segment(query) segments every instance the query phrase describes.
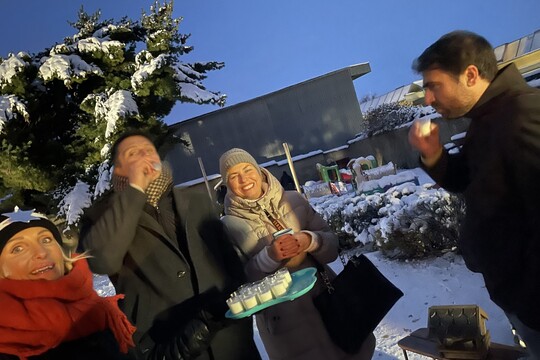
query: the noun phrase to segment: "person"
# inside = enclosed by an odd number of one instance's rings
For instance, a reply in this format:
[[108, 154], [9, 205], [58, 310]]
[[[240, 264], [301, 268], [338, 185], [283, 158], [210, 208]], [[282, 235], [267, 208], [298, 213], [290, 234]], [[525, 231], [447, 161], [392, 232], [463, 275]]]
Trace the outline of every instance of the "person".
[[284, 190], [295, 190], [295, 186], [294, 179], [285, 171], [283, 171], [280, 179], [280, 183]]
[[203, 194], [187, 195], [172, 187], [171, 169], [166, 163], [162, 163], [152, 139], [146, 133], [136, 130], [129, 130], [119, 136], [111, 149], [111, 158], [114, 165], [111, 191], [87, 209], [81, 221], [81, 240], [83, 247], [94, 256], [89, 260], [90, 268], [96, 273], [109, 275], [116, 291], [127, 295], [120, 307], [137, 328], [135, 335], [136, 350], [131, 355], [137, 359], [205, 359], [226, 360], [259, 359], [259, 354], [254, 342], [252, 322], [247, 319], [233, 321], [225, 318], [227, 298], [245, 279], [240, 261], [230, 243], [207, 195]]
[[540, 229], [537, 222], [540, 217], [540, 188], [537, 183], [540, 178], [540, 90], [528, 86], [513, 63], [498, 70], [493, 48], [485, 38], [469, 31], [454, 31], [443, 36], [423, 52], [413, 63], [413, 69], [422, 75], [426, 105], [430, 105], [446, 119], [466, 117], [471, 120], [462, 149], [458, 154], [449, 154], [440, 143], [438, 125], [432, 123], [428, 132], [422, 136], [419, 124], [413, 124], [409, 132], [409, 140], [412, 146], [420, 152], [422, 166], [437, 183], [449, 191], [464, 194], [466, 202], [466, 214], [459, 241], [459, 248], [469, 269], [482, 274], [491, 299], [503, 309], [526, 343], [529, 350], [536, 358], [540, 358], [540, 286], [537, 279], [540, 275]]
[[[235, 245], [244, 261], [246, 273], [249, 281], [257, 281], [283, 267], [287, 267], [291, 273], [307, 267], [315, 267], [319, 264], [323, 265], [327, 273], [333, 278], [335, 275], [327, 264], [338, 257], [338, 240], [322, 217], [315, 212], [304, 197], [296, 191], [284, 191], [278, 180], [267, 170], [258, 166], [254, 158], [245, 150], [234, 148], [220, 156], [219, 164], [221, 176], [228, 189], [225, 199], [225, 215], [222, 219], [230, 233]], [[319, 278], [314, 287], [308, 294], [291, 301], [271, 306], [255, 315], [257, 327], [263, 343], [270, 359], [308, 360], [329, 359], [370, 359], [374, 351], [375, 341], [373, 334], [369, 336], [358, 353], [352, 356], [346, 354], [332, 342], [318, 312], [313, 303], [313, 297], [326, 290], [323, 280]], [[272, 234], [276, 231], [290, 227], [295, 233], [281, 236], [274, 241]]]
[[128, 347], [134, 346], [132, 335], [135, 330], [118, 307], [117, 301], [121, 296], [102, 298], [93, 290], [93, 276], [88, 267], [85, 254], [68, 257], [63, 251], [61, 244], [62, 238], [56, 226], [44, 215], [31, 210], [25, 211], [15, 207], [15, 211], [0, 212], [0, 359], [93, 359], [127, 359]]

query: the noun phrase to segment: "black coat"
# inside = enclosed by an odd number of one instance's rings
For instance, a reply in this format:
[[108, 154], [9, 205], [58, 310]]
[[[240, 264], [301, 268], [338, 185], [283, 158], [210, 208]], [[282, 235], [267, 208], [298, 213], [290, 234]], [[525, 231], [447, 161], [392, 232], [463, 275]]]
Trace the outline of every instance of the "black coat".
[[209, 319], [213, 337], [210, 346], [198, 359], [259, 359], [258, 352], [253, 341], [252, 325], [250, 320], [230, 322], [223, 319], [227, 309], [225, 300], [244, 280], [243, 268], [230, 243], [208, 197], [204, 194], [185, 196], [174, 190], [161, 199], [157, 209], [146, 204], [146, 195], [129, 186], [124, 192], [110, 193], [88, 210], [82, 220], [81, 235], [82, 244], [94, 257], [88, 260], [92, 272], [109, 275], [118, 293], [126, 294], [120, 306], [137, 329], [134, 337], [138, 349], [137, 358], [144, 358], [157, 344], [170, 342], [172, 337], [182, 333], [185, 325], [203, 313], [205, 319]]
[[471, 121], [461, 153], [452, 155], [445, 152], [436, 165], [425, 170], [447, 190], [464, 194], [466, 201], [466, 216], [459, 241], [459, 245], [467, 266], [473, 271], [482, 273], [492, 300], [505, 311], [515, 313], [523, 323], [536, 330], [540, 330], [540, 288], [538, 281], [540, 277], [540, 179], [540, 90], [527, 86], [514, 65], [509, 65], [501, 70], [477, 103], [467, 115]]
[[[28, 357], [31, 360], [58, 360], [62, 359], [79, 360], [128, 360], [128, 356], [120, 353], [117, 343], [112, 332], [108, 331], [99, 332], [83, 338], [63, 343], [57, 347], [46, 352], [40, 355]], [[0, 354], [0, 360], [15, 360], [19, 358], [13, 355]]]

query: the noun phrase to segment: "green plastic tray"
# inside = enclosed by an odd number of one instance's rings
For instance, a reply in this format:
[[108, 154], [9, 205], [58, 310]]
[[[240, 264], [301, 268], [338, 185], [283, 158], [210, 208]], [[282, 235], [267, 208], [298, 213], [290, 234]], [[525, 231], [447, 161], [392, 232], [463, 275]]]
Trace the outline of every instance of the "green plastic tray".
[[237, 314], [232, 314], [229, 308], [225, 315], [227, 318], [236, 319], [244, 318], [252, 315], [257, 312], [274, 305], [280, 303], [287, 301], [291, 301], [305, 294], [312, 289], [316, 281], [316, 274], [317, 270], [313, 267], [309, 267], [295, 272], [291, 274], [292, 282], [287, 292], [278, 298], [267, 301], [250, 309]]

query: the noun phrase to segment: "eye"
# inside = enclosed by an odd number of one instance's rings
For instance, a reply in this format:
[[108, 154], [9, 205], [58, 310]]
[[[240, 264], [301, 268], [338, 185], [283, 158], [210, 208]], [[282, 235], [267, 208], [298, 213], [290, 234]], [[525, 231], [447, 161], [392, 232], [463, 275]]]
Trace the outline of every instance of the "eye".
[[10, 252], [13, 254], [17, 254], [23, 251], [24, 248], [22, 246], [18, 245], [12, 248]]
[[44, 244], [49, 244], [53, 242], [53, 239], [51, 237], [47, 236], [43, 238], [42, 237], [41, 242]]

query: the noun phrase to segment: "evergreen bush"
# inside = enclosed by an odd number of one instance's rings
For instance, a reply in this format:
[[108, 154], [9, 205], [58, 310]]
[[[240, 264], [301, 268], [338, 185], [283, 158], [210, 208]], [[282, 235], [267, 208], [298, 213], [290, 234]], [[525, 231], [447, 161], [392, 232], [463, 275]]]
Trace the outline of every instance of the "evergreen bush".
[[459, 196], [451, 194], [440, 188], [435, 188], [431, 185], [417, 186], [411, 183], [407, 183], [391, 188], [387, 192], [368, 195], [351, 195], [339, 202], [332, 201], [332, 195], [310, 200], [313, 206], [327, 221], [332, 229], [338, 236], [341, 249], [345, 250], [355, 246], [363, 246], [370, 245], [380, 250], [386, 257], [405, 260], [437, 256], [449, 251], [456, 251], [460, 225], [465, 213], [465, 204], [463, 199]]

